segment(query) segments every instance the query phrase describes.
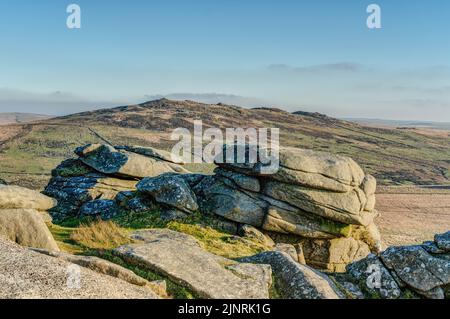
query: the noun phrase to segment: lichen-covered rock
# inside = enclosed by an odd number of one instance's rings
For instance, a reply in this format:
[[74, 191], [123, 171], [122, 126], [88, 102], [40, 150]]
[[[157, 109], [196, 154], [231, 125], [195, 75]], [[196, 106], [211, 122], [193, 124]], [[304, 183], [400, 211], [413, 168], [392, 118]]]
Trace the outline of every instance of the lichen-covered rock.
[[435, 239], [434, 237], [435, 242], [439, 249], [441, 249], [447, 252], [450, 252], [450, 231], [447, 232], [443, 234], [439, 234], [435, 235]]
[[[390, 247], [378, 256], [371, 254], [367, 257], [347, 266], [347, 272], [343, 274], [333, 274], [334, 278], [351, 294], [358, 298], [363, 294], [362, 298], [416, 298], [441, 299], [448, 298], [448, 292], [450, 285], [450, 254], [437, 246], [435, 242], [428, 241], [421, 245]], [[352, 290], [348, 291], [347, 287], [359, 287], [359, 291]], [[436, 235], [434, 240], [439, 240], [442, 235]]]
[[399, 298], [401, 294], [401, 290], [397, 283], [378, 257], [372, 254], [368, 256], [368, 257], [353, 263], [347, 266], [347, 271], [356, 281], [359, 285], [369, 296], [382, 298], [383, 299], [394, 299]]
[[55, 176], [64, 177], [72, 177], [81, 176], [97, 172], [92, 168], [86, 165], [81, 161], [78, 159], [67, 159], [60, 163], [56, 168], [52, 170], [52, 176], [57, 177]]
[[185, 173], [189, 172], [179, 165], [162, 159], [165, 156], [156, 157], [144, 155], [115, 148], [109, 145], [91, 144], [76, 149], [75, 152], [83, 163], [91, 167], [97, 171], [105, 174], [122, 176], [132, 178], [140, 178], [157, 176], [166, 172], [172, 172]]
[[105, 175], [97, 173], [91, 173], [81, 176], [73, 176], [67, 177], [56, 175], [49, 182], [44, 191], [45, 194], [58, 200], [58, 205], [51, 210], [51, 214], [56, 221], [61, 220], [67, 217], [77, 216], [82, 205], [88, 202], [96, 199], [109, 200], [113, 200], [121, 192], [135, 190], [136, 181], [108, 177]]
[[429, 253], [432, 254], [444, 254], [446, 251], [442, 249], [440, 249], [434, 241], [427, 241], [423, 243], [422, 242], [421, 247]]
[[40, 212], [32, 209], [0, 209], [0, 236], [15, 242], [20, 245], [30, 247], [47, 249], [57, 251], [59, 251], [58, 246], [44, 221], [41, 216]]
[[56, 201], [53, 199], [38, 192], [21, 187], [15, 186], [0, 185], [0, 209], [33, 209], [41, 211], [45, 211], [50, 209], [56, 205]]
[[119, 206], [130, 213], [135, 213], [154, 212], [160, 208], [154, 200], [150, 197], [135, 191], [126, 191], [118, 193], [115, 199]]
[[390, 247], [380, 255], [384, 264], [403, 281], [407, 285], [420, 294], [430, 297], [429, 292], [432, 292], [432, 296], [439, 298], [444, 298], [444, 291], [442, 287], [450, 284], [450, 261], [432, 256], [420, 246], [403, 246], [401, 247]]
[[246, 265], [221, 257], [212, 254], [203, 250], [195, 239], [191, 236], [165, 229], [157, 230], [138, 231], [133, 238], [142, 240], [144, 242], [122, 246], [113, 252], [131, 264], [137, 264], [167, 276], [174, 281], [190, 289], [203, 298], [241, 299], [260, 298], [268, 298], [271, 281], [271, 268], [267, 265]]
[[271, 265], [276, 281], [277, 287], [283, 298], [290, 299], [340, 299], [344, 297], [339, 290], [333, 283], [330, 278], [324, 274], [314, 270], [308, 266], [302, 265], [296, 262], [286, 253], [277, 251], [268, 251], [257, 255], [240, 259], [243, 262], [250, 263], [267, 264]]
[[177, 174], [166, 173], [159, 176], [145, 178], [137, 184], [137, 190], [141, 193], [149, 195], [157, 202], [177, 209], [189, 213], [193, 212], [198, 210], [197, 198], [187, 182]]
[[[67, 216], [96, 215], [102, 210], [108, 211], [113, 208], [107, 216], [114, 216], [116, 209], [113, 199], [123, 214], [159, 212], [161, 218], [168, 221], [183, 219], [196, 210], [208, 216], [209, 220], [213, 216], [224, 225], [231, 234], [237, 234], [239, 224], [252, 226], [274, 238], [283, 236], [292, 238], [291, 244], [302, 247], [304, 241], [322, 240], [319, 251], [324, 255], [312, 257], [308, 245], [300, 249], [301, 260], [315, 266], [342, 270], [346, 264], [364, 256], [371, 251], [376, 253], [381, 250], [380, 234], [373, 220], [378, 215], [374, 208], [375, 202], [376, 179], [369, 175], [365, 175], [361, 168], [350, 158], [321, 152], [291, 148], [281, 148], [278, 158], [275, 153], [266, 154], [267, 149], [249, 145], [225, 145], [223, 152], [214, 159], [219, 167], [214, 170], [215, 175], [190, 174], [180, 165], [184, 163], [170, 154], [153, 148], [136, 146], [116, 146], [95, 144], [81, 147], [75, 151], [80, 159], [64, 161], [53, 173], [53, 177], [46, 189], [46, 194], [58, 199], [59, 205], [53, 211], [52, 215], [57, 222]], [[274, 243], [268, 237], [257, 236], [262, 243], [271, 247]], [[119, 185], [112, 190], [108, 187], [102, 187], [102, 183], [115, 183]], [[256, 150], [256, 162], [249, 162], [249, 156]], [[255, 231], [244, 231], [240, 230], [243, 236], [253, 236]], [[231, 148], [236, 153], [222, 161]], [[129, 179], [141, 179], [136, 190], [135, 183]], [[244, 156], [242, 163], [238, 159], [240, 151]]]
[[111, 219], [116, 216], [119, 212], [119, 207], [116, 202], [117, 201], [111, 200], [100, 199], [96, 200], [90, 201], [84, 204], [80, 207], [79, 214], [82, 217], [88, 216], [91, 217], [99, 217], [103, 220], [107, 220]]

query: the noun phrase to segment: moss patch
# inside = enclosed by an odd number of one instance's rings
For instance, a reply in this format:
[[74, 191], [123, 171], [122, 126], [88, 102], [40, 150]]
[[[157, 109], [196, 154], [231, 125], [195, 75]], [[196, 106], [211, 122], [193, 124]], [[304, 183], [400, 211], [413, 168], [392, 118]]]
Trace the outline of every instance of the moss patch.
[[158, 212], [151, 212], [153, 213], [128, 214], [115, 218], [115, 222], [121, 226], [126, 228], [133, 229], [162, 228], [166, 228], [193, 236], [197, 239], [205, 250], [217, 255], [232, 259], [253, 255], [268, 249], [265, 245], [251, 240], [242, 238], [226, 232], [218, 227], [216, 220], [212, 217], [206, 216], [199, 213], [194, 213], [187, 218], [181, 221], [172, 221], [168, 222], [161, 219]]

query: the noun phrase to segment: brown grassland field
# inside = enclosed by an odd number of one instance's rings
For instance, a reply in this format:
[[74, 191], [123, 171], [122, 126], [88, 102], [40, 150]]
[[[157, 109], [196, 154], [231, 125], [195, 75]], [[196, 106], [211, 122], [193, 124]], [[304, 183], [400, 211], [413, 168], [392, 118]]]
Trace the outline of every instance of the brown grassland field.
[[[73, 148], [88, 143], [103, 143], [151, 146], [168, 150], [174, 142], [170, 140], [170, 131], [177, 127], [191, 128], [194, 119], [201, 119], [206, 127], [280, 127], [281, 145], [315, 149], [352, 157], [369, 173], [374, 175], [378, 181], [377, 208], [381, 214], [377, 222], [381, 230], [385, 245], [410, 244], [432, 239], [433, 234], [450, 230], [450, 131], [443, 130], [366, 126], [335, 119], [316, 113], [290, 113], [277, 109], [243, 109], [235, 106], [209, 105], [188, 101], [181, 102], [159, 100], [142, 104], [88, 112], [34, 122], [0, 125], [0, 178], [10, 183], [34, 189], [41, 190], [49, 180], [52, 169], [63, 160], [73, 156]], [[198, 165], [189, 167], [192, 171], [211, 172], [211, 165]]]

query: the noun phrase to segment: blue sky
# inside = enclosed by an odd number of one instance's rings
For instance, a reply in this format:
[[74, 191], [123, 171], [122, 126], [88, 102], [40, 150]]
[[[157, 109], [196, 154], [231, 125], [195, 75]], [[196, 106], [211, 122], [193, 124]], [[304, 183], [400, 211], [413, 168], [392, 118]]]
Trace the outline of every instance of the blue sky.
[[[143, 101], [154, 96], [175, 93], [201, 99], [215, 99], [211, 93], [234, 95], [233, 102], [255, 106], [259, 104], [275, 105], [291, 111], [298, 110], [318, 111], [336, 116], [450, 121], [450, 2], [446, 0], [373, 0], [313, 1], [223, 0], [195, 1], [167, 0], [163, 1], [51, 0], [0, 0], [0, 112], [21, 111], [61, 114], [99, 107]], [[382, 10], [382, 30], [369, 30], [366, 26], [366, 7], [373, 2], [379, 4]], [[69, 31], [66, 26], [66, 7], [71, 3], [79, 4], [82, 11], [82, 29]], [[216, 99], [227, 100], [227, 96], [217, 95]]]

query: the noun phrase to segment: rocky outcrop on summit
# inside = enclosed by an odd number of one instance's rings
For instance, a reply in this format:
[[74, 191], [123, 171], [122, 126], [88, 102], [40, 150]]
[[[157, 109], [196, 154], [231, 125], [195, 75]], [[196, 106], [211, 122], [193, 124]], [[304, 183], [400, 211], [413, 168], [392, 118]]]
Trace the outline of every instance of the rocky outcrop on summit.
[[56, 205], [56, 201], [35, 191], [16, 186], [12, 186], [0, 185], [0, 236], [24, 246], [54, 250], [59, 250], [59, 249], [45, 222], [45, 217], [46, 211]]
[[165, 275], [174, 281], [186, 287], [202, 298], [238, 299], [269, 298], [269, 289], [272, 283], [271, 270], [270, 266], [241, 263], [212, 254], [203, 250], [195, 239], [191, 236], [165, 229], [160, 230], [153, 230], [139, 231], [134, 234], [134, 238], [143, 242], [128, 245], [117, 248], [114, 253], [131, 264], [136, 264]]
[[450, 293], [450, 251], [446, 250], [436, 249], [441, 242], [441, 238], [448, 238], [450, 231], [445, 234], [435, 235], [435, 242], [426, 242], [422, 245], [408, 246], [390, 247], [378, 256], [374, 255], [370, 255], [366, 258], [351, 264], [347, 268], [347, 274], [335, 277], [345, 287], [351, 285], [362, 290], [357, 294], [369, 297], [375, 297], [388, 299], [403, 298], [407, 292], [414, 293], [425, 298], [440, 299], [448, 298]]

